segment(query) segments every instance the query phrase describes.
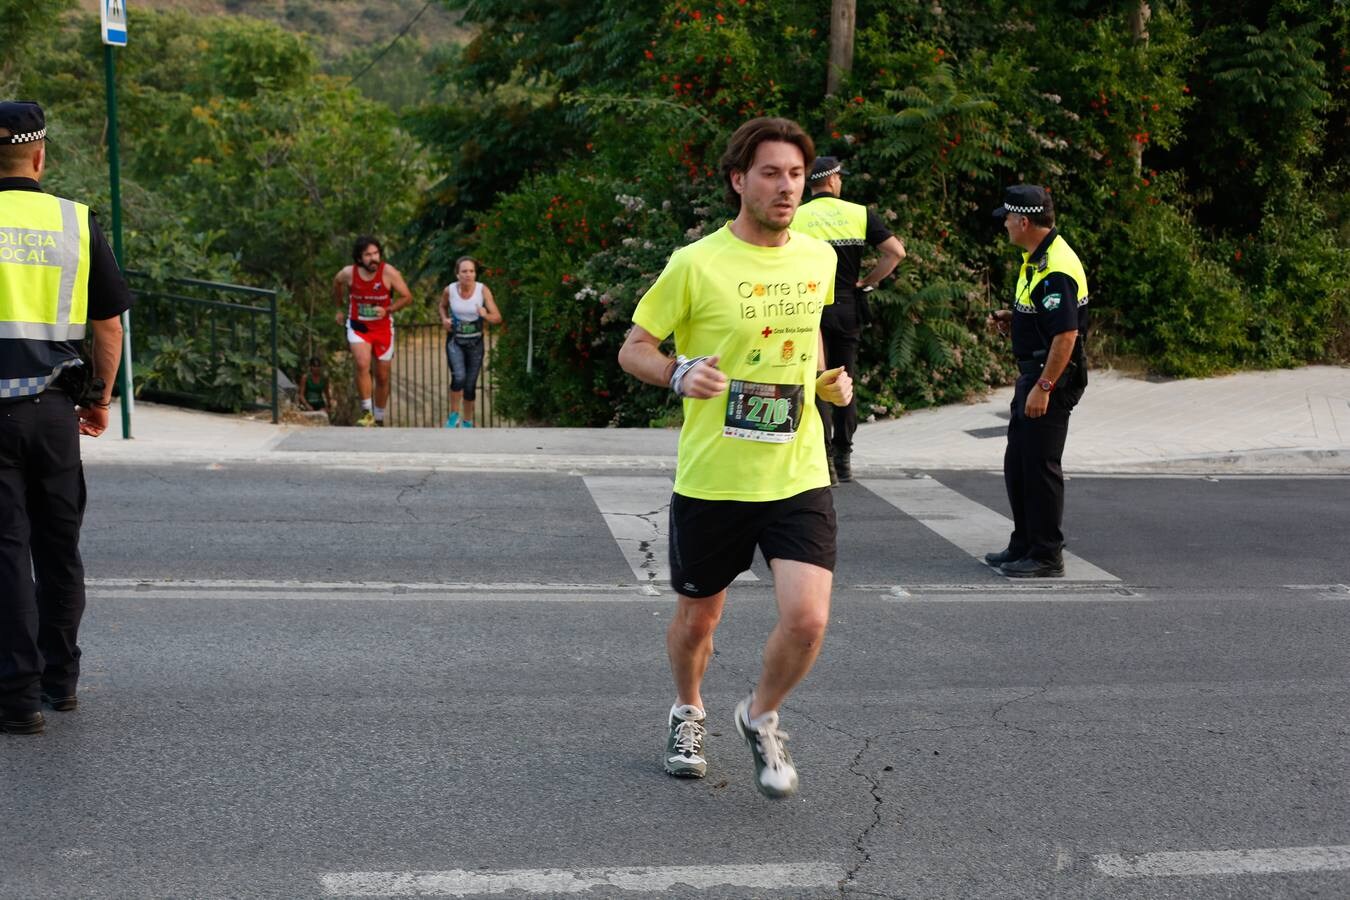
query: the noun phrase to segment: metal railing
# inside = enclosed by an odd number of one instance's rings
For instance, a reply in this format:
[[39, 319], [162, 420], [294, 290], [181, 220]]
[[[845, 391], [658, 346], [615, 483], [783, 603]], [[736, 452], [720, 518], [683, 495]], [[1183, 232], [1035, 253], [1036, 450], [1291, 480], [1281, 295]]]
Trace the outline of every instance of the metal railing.
[[[391, 385], [387, 423], [393, 427], [442, 427], [449, 413], [450, 372], [446, 352], [446, 332], [439, 323], [406, 325], [396, 324], [394, 330], [395, 351], [391, 368]], [[495, 336], [489, 327], [484, 336], [484, 357], [477, 385], [475, 427], [498, 427], [503, 424], [492, 402], [495, 382], [492, 363]]]
[[[127, 271], [127, 279], [133, 295], [132, 352], [144, 396], [209, 408], [270, 408], [273, 423], [279, 422], [279, 367], [277, 291], [187, 278], [153, 278], [143, 272]], [[270, 400], [260, 396], [270, 389]]]

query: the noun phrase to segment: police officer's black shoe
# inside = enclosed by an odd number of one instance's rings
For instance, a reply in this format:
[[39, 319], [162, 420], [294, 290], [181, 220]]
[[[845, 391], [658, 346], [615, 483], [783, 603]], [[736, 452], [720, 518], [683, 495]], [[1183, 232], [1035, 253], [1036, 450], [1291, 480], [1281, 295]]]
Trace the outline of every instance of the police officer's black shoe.
[[834, 469], [840, 482], [846, 483], [852, 481], [851, 466], [851, 452], [837, 452], [834, 458]]
[[1063, 561], [1040, 560], [1030, 557], [1026, 557], [1018, 560], [1002, 564], [999, 569], [1005, 576], [1017, 578], [1063, 577], [1065, 572]]
[[1001, 551], [988, 553], [984, 555], [983, 559], [986, 564], [996, 569], [1005, 564], [1019, 560], [1025, 556], [1025, 552], [1014, 551], [1012, 547], [1010, 546]]
[[45, 720], [41, 712], [37, 711], [27, 715], [5, 713], [0, 719], [0, 732], [14, 734], [34, 734], [41, 733], [45, 727]]
[[827, 465], [831, 487], [835, 486], [840, 483], [840, 480], [837, 473], [834, 459], [831, 455], [827, 453]]
[[74, 694], [58, 696], [51, 695], [44, 691], [41, 695], [41, 701], [52, 709], [56, 711], [66, 712], [75, 710], [78, 706], [78, 698]]

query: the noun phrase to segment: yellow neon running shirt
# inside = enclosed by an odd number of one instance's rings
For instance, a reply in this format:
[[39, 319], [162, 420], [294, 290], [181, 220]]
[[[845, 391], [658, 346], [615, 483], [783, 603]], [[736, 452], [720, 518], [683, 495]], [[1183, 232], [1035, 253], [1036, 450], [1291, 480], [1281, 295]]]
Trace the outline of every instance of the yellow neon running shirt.
[[716, 232], [677, 251], [635, 309], [633, 321], [661, 341], [674, 332], [677, 353], [689, 357], [719, 355], [718, 367], [729, 379], [728, 391], [716, 398], [683, 400], [684, 422], [680, 437], [675, 491], [683, 496], [712, 500], [771, 501], [829, 485], [821, 422], [814, 401], [820, 316], [824, 306], [833, 302], [836, 253], [827, 243], [798, 232], [789, 232], [789, 241], [781, 247], [760, 247], [737, 239], [728, 224]]

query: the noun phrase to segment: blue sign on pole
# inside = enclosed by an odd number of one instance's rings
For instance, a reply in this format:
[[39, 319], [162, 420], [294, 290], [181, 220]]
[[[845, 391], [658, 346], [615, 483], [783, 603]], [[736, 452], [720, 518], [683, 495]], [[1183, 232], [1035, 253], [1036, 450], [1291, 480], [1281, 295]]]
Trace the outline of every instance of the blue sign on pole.
[[127, 43], [127, 33], [126, 0], [101, 0], [101, 14], [103, 43], [112, 46], [126, 47]]

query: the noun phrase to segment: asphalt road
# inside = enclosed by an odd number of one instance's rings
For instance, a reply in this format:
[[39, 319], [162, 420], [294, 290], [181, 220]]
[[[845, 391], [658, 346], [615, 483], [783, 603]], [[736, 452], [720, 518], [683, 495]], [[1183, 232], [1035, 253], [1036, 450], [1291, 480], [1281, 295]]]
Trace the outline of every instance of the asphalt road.
[[[0, 814], [6, 842], [0, 897], [306, 897], [352, 893], [365, 872], [385, 895], [631, 897], [665, 883], [668, 897], [1350, 897], [1350, 565], [1345, 556], [1350, 479], [1075, 478], [1070, 484], [1066, 532], [1072, 552], [1113, 577], [1089, 583], [1010, 585], [938, 532], [967, 514], [928, 511], [928, 525], [885, 500], [880, 478], [839, 488], [840, 560], [830, 632], [820, 664], [781, 712], [803, 783], [798, 798], [776, 803], [759, 798], [729, 717], [756, 677], [758, 653], [774, 618], [769, 572], [734, 587], [705, 692], [713, 727], [707, 780], [676, 782], [661, 773], [664, 716], [672, 698], [662, 642], [672, 596], [647, 594], [581, 476], [179, 465], [90, 467], [84, 550], [91, 586], [80, 710], [50, 714], [45, 736], [0, 738]], [[1003, 512], [1001, 479], [982, 473], [930, 473], [946, 494]]]

